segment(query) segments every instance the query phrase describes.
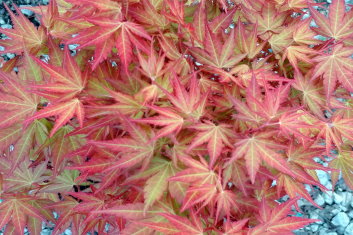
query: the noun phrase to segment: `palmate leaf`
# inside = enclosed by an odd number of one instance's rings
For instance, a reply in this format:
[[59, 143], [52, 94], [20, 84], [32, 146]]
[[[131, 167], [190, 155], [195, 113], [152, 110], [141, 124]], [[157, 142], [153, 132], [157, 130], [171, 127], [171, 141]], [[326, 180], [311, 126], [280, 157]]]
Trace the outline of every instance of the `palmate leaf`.
[[85, 87], [87, 81], [88, 70], [84, 73], [82, 73], [77, 63], [70, 53], [69, 49], [66, 49], [64, 55], [62, 67], [59, 67], [48, 64], [34, 57], [33, 58], [40, 67], [49, 74], [51, 78], [55, 82], [41, 85], [32, 85], [32, 88], [35, 89], [34, 93], [37, 93], [53, 102], [46, 107], [38, 112], [33, 116], [29, 118], [24, 122], [27, 124], [37, 119], [53, 116], [57, 118], [54, 126], [50, 134], [50, 138], [54, 135], [58, 129], [64, 125], [72, 118], [76, 116], [81, 127], [83, 126], [84, 112], [83, 105], [77, 96]]
[[44, 162], [39, 165], [35, 167], [30, 167], [31, 162], [27, 160], [26, 161], [22, 161], [20, 165], [13, 171], [12, 176], [7, 177], [4, 181], [4, 191], [9, 192], [15, 193], [16, 192], [30, 190], [39, 188], [39, 184], [48, 179], [48, 176], [45, 176], [44, 174], [46, 170], [47, 162]]
[[337, 80], [341, 85], [347, 89], [348, 91], [353, 92], [353, 81], [352, 77], [353, 71], [353, 61], [350, 57], [353, 53], [353, 47], [346, 47], [342, 44], [336, 44], [333, 48], [331, 53], [322, 54], [315, 57], [312, 60], [317, 63], [313, 71], [312, 79], [314, 79], [323, 76], [323, 81], [326, 95], [327, 103], [330, 104], [330, 98], [335, 88]]
[[317, 52], [314, 50], [306, 46], [291, 46], [287, 47], [284, 54], [283, 53], [282, 61], [286, 57], [295, 69], [298, 70], [298, 60], [303, 61], [309, 64], [311, 64], [313, 63], [310, 57], [316, 54]]
[[38, 52], [44, 45], [46, 41], [46, 36], [44, 31], [42, 27], [37, 28], [23, 15], [18, 7], [14, 3], [13, 5], [19, 15], [17, 16], [10, 10], [6, 4], [4, 5], [9, 14], [14, 25], [14, 29], [5, 29], [1, 28], [0, 32], [8, 36], [11, 40], [0, 41], [0, 45], [5, 46], [5, 51], [2, 53], [17, 53], [19, 54], [25, 51], [30, 51], [34, 53]]
[[204, 230], [203, 228], [200, 220], [195, 218], [196, 216], [197, 215], [193, 214], [193, 220], [192, 222], [183, 217], [167, 213], [160, 213], [160, 216], [161, 215], [169, 220], [169, 223], [165, 223], [145, 222], [139, 222], [139, 223], [157, 231], [159, 231], [163, 233], [164, 234], [171, 234], [196, 235], [203, 234]]
[[346, 5], [344, 0], [333, 0], [329, 7], [329, 13], [328, 18], [321, 14], [316, 10], [313, 7], [309, 6], [310, 11], [312, 16], [319, 27], [318, 29], [313, 29], [321, 35], [326, 36], [332, 37], [336, 40], [341, 40], [347, 38], [353, 34], [353, 12], [352, 8], [349, 12], [346, 12]]
[[207, 142], [207, 148], [210, 156], [210, 160], [209, 164], [211, 168], [214, 165], [221, 153], [225, 143], [228, 147], [233, 145], [229, 142], [234, 136], [234, 135], [230, 128], [232, 126], [225, 124], [220, 124], [216, 125], [209, 121], [205, 122], [205, 123], [192, 126], [190, 128], [198, 131], [199, 132], [192, 142], [188, 148], [188, 151], [190, 151], [194, 148], [202, 144]]
[[323, 121], [318, 121], [317, 126], [320, 130], [318, 135], [316, 136], [318, 142], [321, 138], [325, 139], [326, 147], [326, 153], [329, 155], [332, 148], [332, 144], [340, 150], [341, 146], [344, 142], [343, 136], [344, 137], [350, 140], [353, 140], [353, 129], [352, 125], [353, 119], [343, 118], [342, 114], [336, 113], [331, 118], [331, 120]]
[[8, 127], [13, 124], [22, 122], [26, 118], [31, 115], [36, 111], [39, 100], [37, 96], [26, 91], [25, 85], [13, 76], [9, 75], [4, 72], [0, 71], [0, 77], [4, 82], [2, 89], [0, 92], [0, 111], [1, 117], [0, 124], [0, 128]]
[[74, 116], [76, 116], [81, 127], [83, 126], [84, 113], [84, 109], [82, 104], [80, 100], [76, 98], [66, 102], [61, 102], [56, 104], [50, 105], [36, 113], [35, 115], [27, 119], [26, 119], [25, 123], [29, 123], [37, 119], [39, 119], [53, 116], [57, 116], [55, 124], [50, 133], [50, 137], [51, 137], [64, 125]]
[[14, 225], [16, 233], [19, 234], [23, 234], [26, 225], [29, 217], [34, 217], [45, 221], [46, 219], [40, 212], [39, 210], [33, 207], [30, 203], [31, 200], [36, 200], [33, 197], [25, 195], [17, 194], [13, 195], [9, 194], [10, 195], [2, 195], [2, 199], [4, 200], [0, 205], [0, 228], [2, 228], [11, 221]]
[[262, 200], [260, 210], [261, 224], [252, 229], [249, 230], [249, 234], [254, 235], [266, 234], [267, 235], [273, 235], [281, 233], [282, 234], [292, 234], [292, 231], [296, 229], [304, 226], [311, 223], [320, 221], [315, 219], [310, 219], [298, 217], [286, 217], [290, 212], [292, 206], [298, 198], [293, 198], [279, 205], [272, 209], [267, 205], [265, 200]]
[[195, 119], [198, 120], [204, 114], [207, 101], [207, 92], [203, 93], [201, 91], [201, 85], [197, 78], [195, 73], [191, 75], [189, 87], [188, 91], [181, 81], [181, 77], [177, 76], [173, 68], [170, 78], [170, 82], [173, 88], [173, 94], [160, 86], [159, 87], [164, 93], [176, 108], [180, 112], [183, 117], [192, 121]]
[[149, 129], [143, 129], [130, 121], [125, 119], [125, 124], [129, 131], [130, 137], [125, 137], [117, 138], [112, 140], [100, 141], [90, 141], [89, 143], [93, 144], [98, 147], [109, 149], [115, 152], [122, 152], [125, 154], [103, 172], [106, 172], [118, 169], [131, 168], [129, 167], [135, 166], [142, 163], [143, 168], [147, 167], [153, 155], [155, 147], [155, 142], [150, 139], [155, 134]]
[[205, 35], [204, 50], [200, 48], [192, 48], [191, 51], [192, 55], [197, 59], [197, 61], [203, 64], [220, 69], [223, 68], [228, 68], [232, 67], [241, 61], [246, 55], [242, 54], [235, 55], [234, 50], [235, 43], [234, 42], [234, 30], [232, 30], [229, 36], [222, 46], [220, 39], [217, 38], [216, 34], [212, 33], [211, 29], [208, 27], [206, 27]]
[[166, 162], [166, 163], [162, 169], [157, 173], [151, 177], [147, 180], [144, 189], [144, 197], [145, 199], [144, 204], [144, 210], [146, 211], [155, 201], [160, 199], [168, 187], [168, 178], [173, 174], [172, 169], [171, 162]]
[[85, 234], [90, 231], [91, 231], [92, 227], [98, 226], [98, 232], [103, 233], [105, 224], [111, 222], [108, 218], [104, 218], [98, 217], [92, 212], [97, 211], [104, 209], [109, 205], [111, 206], [113, 205], [120, 204], [120, 202], [115, 200], [111, 197], [103, 192], [96, 193], [96, 189], [92, 186], [90, 187], [93, 193], [79, 192], [70, 192], [70, 195], [80, 200], [80, 203], [71, 209], [76, 213], [86, 215], [86, 219], [82, 222], [84, 225], [84, 229], [82, 233]]
[[352, 151], [342, 150], [341, 150], [336, 158], [332, 160], [329, 164], [329, 167], [340, 170], [338, 171], [333, 171], [331, 174], [333, 187], [337, 182], [339, 178], [340, 173], [342, 173], [342, 176], [345, 182], [349, 188], [353, 189], [353, 157], [352, 159], [353, 154]]
[[47, 72], [50, 76], [53, 82], [48, 82], [47, 84], [37, 85], [30, 86], [36, 91], [40, 91], [39, 95], [49, 98], [53, 96], [53, 93], [59, 95], [61, 100], [66, 100], [70, 99], [74, 97], [81, 92], [85, 87], [87, 80], [87, 69], [82, 74], [80, 67], [70, 53], [70, 49], [66, 48], [64, 54], [63, 62], [61, 67], [54, 66], [43, 61], [35, 57], [31, 58], [41, 67], [43, 71]]
[[151, 37], [145, 31], [143, 27], [133, 22], [116, 20], [112, 19], [113, 17], [110, 18], [104, 17], [89, 18], [88, 21], [96, 26], [88, 28], [79, 35], [67, 41], [68, 44], [80, 43], [79, 49], [87, 46], [94, 45], [96, 46], [95, 54], [94, 56], [95, 60], [93, 64], [93, 70], [107, 57], [109, 52], [111, 52], [113, 44], [118, 49], [118, 53], [123, 67], [127, 72], [128, 66], [132, 60], [132, 53], [133, 45], [144, 52], [149, 53], [149, 49], [142, 41], [142, 39], [151, 40]]
[[256, 3], [258, 2], [247, 1], [250, 5], [250, 9], [244, 7], [245, 16], [254, 24], [258, 23], [258, 27], [259, 33], [260, 35], [265, 33], [269, 31], [273, 32], [278, 33], [283, 30], [282, 25], [284, 22], [286, 18], [286, 14], [283, 13], [285, 12], [279, 12], [276, 7], [275, 7], [273, 2], [269, 1], [265, 1], [261, 4]]
[[166, 211], [161, 207], [157, 206], [150, 207], [148, 210], [145, 210], [144, 205], [143, 203], [132, 203], [130, 204], [118, 205], [107, 209], [95, 211], [91, 213], [94, 214], [99, 214], [103, 213], [104, 214], [113, 215], [127, 219], [134, 220], [138, 220], [157, 216], [161, 213]]
[[57, 235], [62, 233], [64, 229], [71, 225], [71, 229], [74, 233], [79, 226], [77, 226], [80, 221], [83, 217], [82, 215], [77, 214], [71, 210], [80, 203], [71, 197], [65, 196], [64, 195], [64, 200], [59, 201], [51, 204], [46, 207], [49, 209], [51, 209], [55, 211], [59, 214], [59, 219], [55, 222], [56, 225], [54, 229], [52, 234]]
[[264, 132], [258, 133], [247, 137], [238, 139], [235, 144], [235, 148], [232, 154], [232, 157], [229, 162], [230, 163], [235, 160], [244, 157], [246, 161], [246, 166], [252, 183], [256, 182], [255, 181], [256, 175], [259, 169], [262, 160], [267, 164], [272, 167], [284, 173], [294, 177], [288, 164], [282, 156], [274, 150], [282, 149], [286, 149], [288, 147], [269, 138], [274, 134], [270, 132]]
[[102, 11], [114, 11], [117, 13], [121, 11], [121, 5], [116, 2], [109, 0], [101, 0], [97, 1], [91, 0], [67, 0], [67, 2], [68, 2], [79, 5], [81, 4], [84, 5], [93, 6]]
[[[62, 127], [51, 137], [46, 139], [42, 145], [37, 149], [37, 154], [47, 149], [51, 149], [50, 154], [51, 161], [53, 168], [53, 173], [56, 177], [63, 169], [67, 161], [66, 157], [73, 151], [80, 148], [85, 142], [82, 136], [77, 135], [75, 136], [65, 136], [71, 132], [73, 128], [68, 125]], [[83, 162], [76, 158], [74, 159], [79, 163]]]
[[181, 129], [184, 123], [184, 119], [173, 111], [173, 110], [156, 106], [146, 106], [153, 110], [157, 111], [160, 115], [151, 117], [149, 118], [137, 119], [133, 119], [132, 121], [140, 123], [146, 123], [153, 124], [159, 126], [164, 126], [163, 128], [158, 131], [152, 140], [152, 141], [157, 139], [168, 135], [172, 133], [177, 134]]

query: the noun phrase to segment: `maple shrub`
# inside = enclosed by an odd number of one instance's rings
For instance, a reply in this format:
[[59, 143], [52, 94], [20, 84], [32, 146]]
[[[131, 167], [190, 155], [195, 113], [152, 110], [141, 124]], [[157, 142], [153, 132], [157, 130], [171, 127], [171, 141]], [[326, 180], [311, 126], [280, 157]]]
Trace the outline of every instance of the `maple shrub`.
[[15, 58], [1, 61], [0, 81], [0, 226], [6, 234], [22, 234], [27, 229], [31, 235], [41, 234], [42, 223], [54, 227], [53, 234], [59, 234], [69, 227], [73, 234], [169, 234], [184, 235], [217, 234], [243, 234], [251, 235], [288, 234], [318, 220], [297, 217], [298, 199], [303, 198], [319, 208], [306, 190], [307, 185], [323, 191], [329, 190], [319, 182], [316, 170], [331, 172], [333, 189], [341, 174], [347, 185], [353, 190], [353, 97], [353, 10], [342, 0], [333, 0], [330, 5], [303, 0], [220, 0], [216, 1], [140, 0], [51, 0], [48, 6], [24, 7], [33, 11], [40, 21], [40, 27], [35, 27], [14, 4], [13, 11], [5, 5], [12, 19], [13, 29], [0, 29], [6, 37], [0, 43], [6, 53], [15, 53]]

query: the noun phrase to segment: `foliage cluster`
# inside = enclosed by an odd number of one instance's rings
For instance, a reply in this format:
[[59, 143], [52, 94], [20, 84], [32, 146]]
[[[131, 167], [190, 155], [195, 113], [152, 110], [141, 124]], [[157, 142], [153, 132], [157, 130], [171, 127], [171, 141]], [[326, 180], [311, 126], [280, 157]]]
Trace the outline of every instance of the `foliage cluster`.
[[[345, 0], [333, 0], [326, 16], [318, 10], [327, 6], [307, 0], [203, 0], [199, 1], [157, 0], [51, 0], [48, 6], [31, 7], [42, 24], [37, 28], [14, 6], [16, 12], [9, 10], [14, 25], [13, 29], [0, 29], [8, 38], [0, 42], [6, 53], [16, 53], [16, 58], [2, 62], [0, 74], [0, 199], [0, 228], [5, 227], [5, 234], [22, 234], [26, 227], [31, 234], [40, 234], [42, 221], [55, 223], [54, 235], [70, 226], [74, 235], [95, 232], [102, 234], [170, 234], [185, 235], [208, 234], [290, 234], [294, 230], [316, 221], [293, 216], [291, 209], [298, 208], [297, 200], [302, 197], [318, 207], [305, 189], [305, 185], [327, 190], [319, 181], [315, 170], [330, 171], [334, 185], [341, 174], [349, 187], [353, 189], [353, 97], [353, 10], [346, 9]], [[287, 194], [291, 199], [281, 204], [277, 200]], [[316, 163], [315, 157], [321, 157], [325, 164]]]

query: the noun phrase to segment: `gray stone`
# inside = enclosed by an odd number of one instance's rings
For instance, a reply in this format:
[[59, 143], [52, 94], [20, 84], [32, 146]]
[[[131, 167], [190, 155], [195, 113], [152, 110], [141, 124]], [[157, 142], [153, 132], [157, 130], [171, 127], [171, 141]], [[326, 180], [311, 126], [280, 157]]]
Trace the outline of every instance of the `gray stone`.
[[331, 210], [331, 212], [333, 215], [337, 215], [340, 211], [340, 208], [339, 210], [335, 204], [335, 209]]
[[344, 232], [344, 235], [352, 235], [353, 233], [353, 223], [350, 223], [346, 228]]
[[0, 27], [6, 29], [12, 29], [12, 25], [8, 24], [2, 24]]
[[352, 201], [353, 199], [353, 197], [351, 193], [347, 192], [342, 192], [343, 201], [342, 204], [343, 206], [348, 207]]
[[320, 170], [315, 170], [319, 180], [320, 180], [320, 183], [325, 186], [326, 186], [326, 185], [329, 181], [329, 176], [327, 172]]
[[345, 228], [347, 227], [337, 227], [335, 231], [339, 234], [344, 234]]
[[332, 205], [333, 201], [333, 192], [331, 191], [327, 191], [327, 192], [323, 194], [323, 198], [324, 198], [326, 203], [330, 205]]
[[316, 211], [311, 211], [309, 214], [309, 218], [312, 219], [317, 219], [321, 221], [315, 222], [315, 224], [323, 224], [322, 218], [319, 214], [319, 210], [314, 210]]
[[318, 231], [320, 226], [317, 224], [313, 224], [309, 227], [311, 227], [311, 231], [314, 232]]
[[333, 193], [333, 198], [335, 203], [337, 204], [341, 204], [342, 203], [344, 199], [342, 195], [338, 193]]
[[330, 181], [324, 186], [329, 190], [333, 190], [333, 186], [331, 182]]
[[15, 57], [15, 54], [11, 53], [6, 53], [6, 56], [10, 58], [8, 59], [11, 59]]
[[311, 203], [304, 199], [299, 199], [297, 202], [297, 203], [299, 207], [308, 206], [313, 205]]
[[348, 210], [348, 208], [342, 205], [339, 205], [339, 209], [344, 212], [347, 212]]
[[323, 228], [324, 229], [320, 229], [319, 234], [320, 235], [327, 235], [327, 229]]
[[[31, 16], [35, 13], [34, 12], [30, 10], [26, 9], [21, 9], [21, 11], [24, 15]], [[20, 5], [20, 7], [28, 7], [28, 5]]]
[[347, 214], [343, 212], [339, 212], [332, 220], [333, 221], [331, 221], [333, 225], [340, 227], [345, 227], [349, 224], [350, 220], [350, 219]]
[[320, 206], [323, 206], [325, 204], [325, 200], [321, 194], [319, 194], [315, 200], [314, 199], [315, 203], [316, 203]]

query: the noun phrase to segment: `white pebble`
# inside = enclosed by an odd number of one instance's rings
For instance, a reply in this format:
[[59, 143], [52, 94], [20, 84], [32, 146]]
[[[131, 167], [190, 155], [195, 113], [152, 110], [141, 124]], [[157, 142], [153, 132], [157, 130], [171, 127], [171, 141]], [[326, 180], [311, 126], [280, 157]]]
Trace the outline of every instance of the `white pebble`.
[[321, 194], [319, 194], [315, 200], [314, 199], [315, 203], [316, 203], [320, 206], [323, 206], [325, 204], [325, 200]]
[[327, 172], [320, 170], [315, 170], [317, 175], [319, 179], [321, 184], [325, 186], [326, 186], [326, 185], [329, 181], [329, 176]]
[[331, 191], [327, 191], [327, 192], [323, 194], [323, 198], [324, 198], [326, 203], [330, 205], [332, 205], [333, 201], [333, 192]]
[[4, 24], [0, 26], [1, 28], [8, 29], [12, 29], [12, 25], [8, 24]]
[[347, 214], [343, 212], [339, 212], [335, 217], [333, 217], [332, 221], [331, 221], [333, 225], [341, 227], [345, 227], [349, 224], [350, 220]]
[[345, 235], [352, 235], [353, 233], [353, 223], [350, 223], [346, 228], [344, 234]]
[[341, 204], [342, 203], [344, 199], [340, 194], [336, 193], [333, 194], [334, 202], [337, 204]]

